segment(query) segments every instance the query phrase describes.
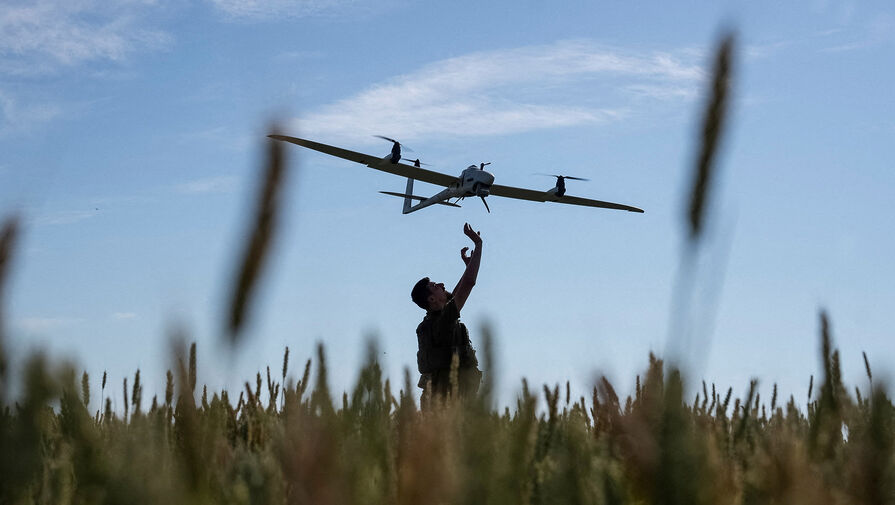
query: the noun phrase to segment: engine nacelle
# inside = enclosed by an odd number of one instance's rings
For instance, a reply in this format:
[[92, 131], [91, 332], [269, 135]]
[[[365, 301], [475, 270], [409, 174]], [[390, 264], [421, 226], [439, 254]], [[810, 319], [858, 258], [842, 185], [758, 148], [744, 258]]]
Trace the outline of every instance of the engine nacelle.
[[400, 143], [394, 141], [389, 160], [392, 164], [396, 164], [400, 162], [402, 156]]

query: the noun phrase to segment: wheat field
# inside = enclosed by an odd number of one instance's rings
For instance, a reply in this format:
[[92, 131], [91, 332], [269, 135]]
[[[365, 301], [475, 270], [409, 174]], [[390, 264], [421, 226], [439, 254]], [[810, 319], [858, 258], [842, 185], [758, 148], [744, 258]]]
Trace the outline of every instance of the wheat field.
[[839, 360], [823, 318], [822, 341], [824, 373], [807, 406], [774, 396], [763, 401], [752, 386], [743, 398], [708, 384], [690, 402], [684, 398], [682, 376], [652, 356], [633, 394], [622, 400], [606, 378], [593, 388], [590, 398], [570, 398], [568, 385], [532, 389], [524, 382], [513, 409], [494, 410], [487, 383], [480, 397], [435, 403], [422, 411], [414, 400], [409, 374], [399, 388], [383, 377], [373, 347], [352, 391], [334, 398], [327, 386], [327, 369], [323, 346], [306, 362], [301, 380], [288, 379], [288, 349], [280, 371], [260, 373], [239, 392], [210, 392], [196, 384], [196, 347], [179, 358], [176, 372], [168, 372], [164, 398], [143, 399], [139, 372], [123, 385], [127, 403], [123, 412], [112, 410], [104, 377], [99, 391], [91, 391], [89, 377], [70, 368], [52, 369], [40, 355], [31, 357], [24, 371], [24, 395], [0, 414], [0, 503], [217, 503], [248, 504], [493, 503], [497, 504], [610, 503], [720, 504], [761, 503], [813, 504], [824, 503], [880, 504], [893, 501], [891, 462], [895, 408], [882, 387], [874, 386], [868, 365], [868, 387], [849, 393], [840, 378]]

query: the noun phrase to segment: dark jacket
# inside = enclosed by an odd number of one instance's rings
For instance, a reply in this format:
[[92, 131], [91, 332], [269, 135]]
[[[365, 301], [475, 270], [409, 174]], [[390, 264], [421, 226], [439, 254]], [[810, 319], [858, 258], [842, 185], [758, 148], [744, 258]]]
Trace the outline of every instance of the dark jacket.
[[452, 297], [441, 311], [429, 311], [422, 322], [418, 325], [417, 332], [419, 350], [417, 354], [418, 367], [421, 374], [429, 374], [437, 371], [450, 370], [453, 355], [458, 354], [460, 369], [476, 368], [478, 364], [475, 356], [475, 352], [470, 343], [467, 327], [459, 319], [460, 315], [455, 302]]

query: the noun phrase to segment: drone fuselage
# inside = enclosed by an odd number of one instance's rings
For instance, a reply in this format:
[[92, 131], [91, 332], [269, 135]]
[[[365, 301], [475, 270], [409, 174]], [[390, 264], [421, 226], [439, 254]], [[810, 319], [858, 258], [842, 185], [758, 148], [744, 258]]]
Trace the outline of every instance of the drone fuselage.
[[[489, 195], [491, 187], [494, 181], [494, 175], [478, 167], [471, 165], [461, 173], [457, 181], [438, 193], [428, 198], [422, 198], [412, 195], [413, 179], [409, 178], [405, 192], [405, 202], [403, 210], [404, 214], [416, 211], [434, 204], [446, 202], [453, 198], [461, 199], [467, 197], [479, 197], [483, 199]], [[411, 199], [423, 200], [416, 205], [412, 205]]]
[[458, 189], [462, 193], [456, 196], [474, 196], [485, 197], [489, 195], [491, 186], [494, 181], [494, 176], [490, 173], [473, 165], [471, 165], [462, 172], [458, 182]]

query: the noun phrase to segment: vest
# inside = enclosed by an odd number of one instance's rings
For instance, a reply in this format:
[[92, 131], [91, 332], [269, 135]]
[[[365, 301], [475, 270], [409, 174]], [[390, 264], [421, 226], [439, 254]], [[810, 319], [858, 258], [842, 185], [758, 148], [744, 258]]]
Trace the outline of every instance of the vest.
[[440, 370], [450, 370], [453, 355], [458, 354], [460, 369], [478, 367], [475, 352], [470, 343], [468, 331], [464, 324], [459, 321], [459, 314], [452, 299], [442, 311], [428, 313], [417, 329], [417, 333], [419, 349], [417, 355], [418, 369], [421, 374], [428, 374]]

